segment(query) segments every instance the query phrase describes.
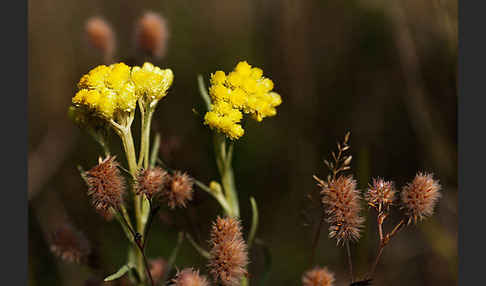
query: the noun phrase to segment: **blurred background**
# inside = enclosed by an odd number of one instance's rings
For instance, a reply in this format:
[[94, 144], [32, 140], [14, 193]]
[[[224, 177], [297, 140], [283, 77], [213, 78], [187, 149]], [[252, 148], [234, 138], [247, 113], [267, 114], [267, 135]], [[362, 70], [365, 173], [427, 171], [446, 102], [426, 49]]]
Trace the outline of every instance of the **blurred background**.
[[[260, 227], [257, 235], [270, 249], [272, 261], [266, 285], [300, 285], [301, 274], [310, 267], [311, 244], [320, 215], [318, 189], [311, 175], [326, 177], [327, 170], [323, 162], [349, 129], [351, 136], [352, 170], [362, 191], [377, 175], [393, 181], [400, 187], [412, 180], [417, 171], [433, 172], [443, 187], [443, 196], [432, 218], [404, 230], [385, 250], [377, 270], [375, 285], [457, 285], [457, 275], [457, 0], [408, 1], [361, 0], [329, 1], [266, 0], [236, 1], [209, 0], [203, 1], [101, 1], [31, 0], [29, 7], [29, 285], [96, 285], [101, 278], [116, 271], [125, 261], [125, 248], [128, 244], [116, 220], [108, 222], [92, 208], [76, 166], [92, 167], [101, 153], [100, 146], [68, 119], [67, 110], [80, 77], [96, 65], [118, 61], [140, 66], [146, 59], [161, 67], [169, 67], [175, 72], [175, 81], [167, 97], [159, 104], [152, 128], [162, 134], [161, 155], [171, 167], [184, 170], [205, 183], [218, 178], [210, 130], [202, 124], [203, 102], [198, 92], [196, 77], [201, 73], [208, 82], [210, 73], [218, 70], [231, 71], [240, 59], [260, 68], [275, 82], [275, 90], [284, 98], [276, 116], [259, 123], [248, 121], [245, 135], [235, 145], [234, 167], [245, 232], [251, 220], [249, 196], [255, 196], [260, 210]], [[155, 222], [148, 247], [149, 257], [168, 259], [175, 245], [178, 231], [190, 232], [202, 246], [207, 246], [210, 224], [221, 211], [213, 198], [196, 188], [195, 199], [186, 211], [162, 212]], [[64, 224], [70, 224], [85, 235], [98, 259], [99, 269], [95, 274], [87, 267], [63, 262], [50, 252], [52, 232]], [[315, 262], [336, 272], [337, 285], [347, 285], [348, 275], [345, 252], [327, 237], [327, 224], [324, 224]], [[352, 247], [356, 274], [365, 275], [375, 256], [378, 244], [374, 211], [368, 209], [366, 226], [362, 239]], [[198, 256], [185, 240], [176, 261], [177, 268], [195, 266], [207, 275], [206, 261]], [[249, 269], [253, 286], [266, 275], [263, 248], [253, 247]], [[140, 20], [149, 10], [165, 19], [166, 29], [159, 29]], [[143, 27], [161, 32], [155, 43], [140, 40]], [[98, 16], [111, 27], [113, 37], [103, 38], [110, 29], [88, 20]], [[393, 217], [385, 227], [392, 228]], [[118, 146], [117, 138], [113, 137], [113, 146]]]

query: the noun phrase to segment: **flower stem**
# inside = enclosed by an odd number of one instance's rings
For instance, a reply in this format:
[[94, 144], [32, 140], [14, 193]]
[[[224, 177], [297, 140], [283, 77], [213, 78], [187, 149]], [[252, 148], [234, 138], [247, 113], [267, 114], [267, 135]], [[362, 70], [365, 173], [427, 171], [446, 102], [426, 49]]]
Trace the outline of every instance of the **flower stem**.
[[353, 269], [351, 253], [349, 243], [349, 241], [346, 241], [346, 244], [347, 256], [349, 268], [351, 280], [351, 283], [355, 282], [354, 281]]
[[215, 146], [216, 160], [221, 178], [221, 182], [223, 187], [226, 198], [230, 208], [230, 212], [227, 212], [227, 215], [231, 217], [239, 217], [239, 205], [237, 193], [235, 186], [234, 177], [231, 162], [232, 164], [232, 150], [233, 146], [231, 145], [227, 148], [226, 140], [225, 136], [219, 133], [215, 133]]
[[384, 236], [383, 237], [382, 230], [382, 224], [383, 222], [379, 215], [378, 221], [378, 225], [380, 234], [380, 244], [378, 250], [377, 255], [374, 262], [368, 275], [369, 279], [373, 277], [378, 263], [382, 255], [384, 247], [389, 243], [390, 239], [398, 233], [405, 225], [405, 219], [403, 219], [394, 227], [392, 231]]
[[[150, 132], [152, 117], [155, 109], [148, 106], [142, 113], [142, 121], [141, 140], [141, 144], [139, 157], [138, 166], [141, 167], [148, 168], [149, 164], [150, 137]], [[144, 108], [141, 104], [140, 106], [141, 110]]]
[[[120, 134], [123, 146], [126, 156], [129, 168], [130, 173], [132, 177], [132, 182], [134, 181], [137, 175], [137, 165], [135, 151], [131, 129], [128, 125], [128, 128], [124, 129]], [[134, 198], [134, 206], [136, 222], [137, 232], [140, 233], [144, 233], [144, 226], [142, 221], [141, 210], [141, 202], [140, 197], [133, 192]], [[144, 264], [143, 257], [143, 253], [136, 251], [135, 252], [136, 259], [135, 263], [137, 270], [140, 275], [140, 277], [144, 277], [143, 272]]]

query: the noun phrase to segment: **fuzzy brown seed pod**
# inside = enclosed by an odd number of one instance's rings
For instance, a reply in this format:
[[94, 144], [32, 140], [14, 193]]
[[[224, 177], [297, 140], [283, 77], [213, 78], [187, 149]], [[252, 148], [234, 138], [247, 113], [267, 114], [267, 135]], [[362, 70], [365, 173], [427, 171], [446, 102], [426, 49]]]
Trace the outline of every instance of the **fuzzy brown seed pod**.
[[155, 197], [161, 193], [164, 187], [168, 183], [169, 177], [168, 173], [160, 167], [153, 167], [140, 171], [137, 178], [136, 191], [137, 194], [142, 194], [146, 195], [150, 199]]
[[158, 283], [163, 276], [167, 270], [167, 261], [162, 258], [159, 258], [155, 259], [149, 260], [150, 270], [151, 275], [155, 283]]
[[406, 211], [406, 215], [409, 217], [408, 223], [416, 222], [432, 215], [434, 211], [434, 207], [439, 199], [441, 195], [440, 191], [441, 187], [438, 181], [434, 180], [432, 174], [421, 173], [419, 172], [415, 177], [413, 181], [404, 187], [401, 193], [402, 207]]
[[192, 200], [193, 184], [193, 179], [188, 175], [179, 171], [175, 171], [170, 177], [169, 181], [168, 186], [164, 192], [164, 195], [170, 208], [173, 209], [176, 207], [186, 207], [187, 201]]
[[394, 187], [393, 182], [389, 181], [385, 181], [380, 178], [376, 178], [378, 179], [373, 179], [373, 184], [369, 186], [367, 193], [365, 194], [365, 198], [369, 205], [381, 212], [383, 210], [388, 210], [389, 206], [393, 203], [395, 196], [395, 191]]
[[169, 32], [167, 26], [166, 20], [158, 14], [153, 12], [148, 11], [142, 16], [137, 23], [136, 28], [136, 41], [138, 48], [148, 53], [157, 58], [161, 58], [165, 55], [167, 48], [167, 43], [169, 36]]
[[246, 267], [248, 263], [248, 257], [247, 246], [243, 239], [239, 220], [232, 218], [225, 218], [223, 219], [218, 217], [215, 223], [213, 223], [210, 243], [211, 247], [209, 264], [210, 272], [213, 276], [215, 280], [226, 286], [235, 286], [239, 285], [243, 276], [247, 274]]
[[302, 285], [305, 286], [332, 286], [334, 281], [335, 281], [334, 274], [327, 269], [327, 267], [316, 267], [304, 273], [302, 277]]
[[360, 236], [360, 230], [365, 220], [360, 215], [361, 208], [360, 201], [361, 198], [359, 192], [356, 188], [356, 181], [350, 176], [341, 176], [336, 179], [332, 179], [324, 185], [323, 184], [321, 192], [322, 198], [322, 202], [325, 208], [325, 211], [328, 216], [326, 221], [330, 224], [329, 231], [329, 238], [337, 238], [337, 244], [358, 240]]
[[91, 251], [90, 245], [88, 241], [82, 233], [78, 231], [68, 224], [65, 224], [56, 229], [56, 230], [51, 237], [51, 244], [50, 248], [52, 252], [63, 260], [67, 262], [76, 263], [86, 262], [86, 260]]
[[205, 276], [203, 276], [199, 275], [199, 270], [195, 270], [191, 268], [185, 268], [184, 270], [178, 271], [175, 278], [171, 280], [172, 284], [170, 285], [175, 286], [207, 286], [209, 285], [208, 281]]
[[91, 169], [85, 172], [88, 188], [88, 195], [91, 197], [93, 205], [98, 209], [108, 210], [109, 207], [115, 207], [122, 203], [125, 186], [124, 180], [118, 168], [119, 165], [115, 156], [109, 156], [103, 160], [99, 159], [99, 164], [95, 166]]
[[115, 38], [113, 30], [109, 24], [103, 19], [99, 17], [92, 17], [86, 21], [85, 26], [85, 32], [87, 40], [91, 46], [100, 51], [104, 56], [107, 63], [111, 61], [115, 48]]

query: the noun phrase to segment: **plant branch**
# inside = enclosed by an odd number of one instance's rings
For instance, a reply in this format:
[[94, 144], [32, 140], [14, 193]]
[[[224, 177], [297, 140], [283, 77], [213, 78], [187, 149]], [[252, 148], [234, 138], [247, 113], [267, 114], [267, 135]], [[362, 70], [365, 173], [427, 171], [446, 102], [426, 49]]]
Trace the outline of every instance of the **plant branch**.
[[370, 271], [368, 275], [369, 279], [373, 277], [378, 263], [382, 255], [384, 247], [389, 243], [390, 239], [396, 235], [405, 225], [405, 219], [400, 220], [400, 222], [394, 227], [392, 231], [384, 236], [383, 236], [381, 228], [384, 218], [382, 219], [380, 218], [381, 214], [378, 218], [378, 223], [380, 234], [380, 242], [378, 250], [377, 255], [373, 263]]

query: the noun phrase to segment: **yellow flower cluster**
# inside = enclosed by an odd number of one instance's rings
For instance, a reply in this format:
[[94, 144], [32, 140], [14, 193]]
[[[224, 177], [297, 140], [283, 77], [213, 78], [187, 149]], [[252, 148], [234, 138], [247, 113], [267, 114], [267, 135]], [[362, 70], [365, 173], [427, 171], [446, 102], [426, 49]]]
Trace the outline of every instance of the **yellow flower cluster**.
[[73, 104], [78, 107], [84, 107], [89, 110], [94, 112], [101, 117], [109, 120], [113, 118], [116, 113], [131, 112], [135, 109], [137, 100], [143, 96], [147, 96], [148, 100], [158, 100], [165, 96], [173, 80], [173, 74], [170, 69], [162, 70], [149, 63], [145, 63], [142, 68], [138, 67], [130, 67], [123, 63], [117, 63], [109, 66], [101, 65], [93, 69], [87, 74], [82, 77], [78, 84], [79, 90], [72, 100]]
[[132, 79], [136, 86], [137, 92], [141, 96], [147, 96], [151, 100], [159, 100], [165, 96], [166, 96], [168, 88], [170, 87], [173, 81], [174, 76], [172, 70], [168, 69], [163, 70], [155, 66], [150, 63], [146, 62], [142, 67], [135, 66], [132, 70]]
[[238, 139], [244, 134], [244, 130], [239, 123], [243, 117], [242, 113], [249, 114], [256, 120], [260, 122], [263, 118], [276, 115], [276, 107], [282, 103], [280, 95], [272, 91], [274, 84], [270, 79], [263, 77], [263, 71], [255, 67], [252, 68], [245, 60], [238, 63], [234, 70], [227, 75], [222, 71], [216, 71], [211, 77], [211, 85], [209, 91], [213, 103], [210, 111], [205, 114], [205, 124], [225, 134], [232, 139]]

